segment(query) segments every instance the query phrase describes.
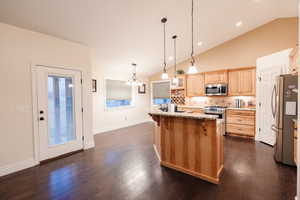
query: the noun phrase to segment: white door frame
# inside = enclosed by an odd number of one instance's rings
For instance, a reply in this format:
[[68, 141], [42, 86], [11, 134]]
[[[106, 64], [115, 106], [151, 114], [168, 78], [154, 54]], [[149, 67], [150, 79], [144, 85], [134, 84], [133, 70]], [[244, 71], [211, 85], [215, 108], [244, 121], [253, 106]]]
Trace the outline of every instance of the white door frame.
[[[33, 143], [34, 157], [35, 165], [41, 164], [40, 163], [40, 158], [39, 153], [40, 149], [39, 147], [40, 143], [39, 139], [39, 135], [38, 118], [39, 118], [38, 113], [38, 104], [37, 85], [37, 79], [36, 74], [38, 66], [39, 67], [45, 67], [52, 68], [69, 70], [78, 71], [81, 73], [81, 79], [83, 76], [82, 71], [77, 69], [66, 67], [62, 67], [54, 65], [46, 65], [34, 63], [32, 63], [31, 66], [31, 70], [32, 90], [32, 99], [33, 127]], [[82, 134], [85, 139], [86, 137], [86, 133], [85, 130], [84, 132], [83, 113], [81, 113], [82, 117], [82, 122], [81, 120], [82, 126]], [[83, 91], [82, 84], [81, 87], [81, 102], [83, 102]], [[85, 145], [85, 144], [83, 140], [83, 150]], [[83, 109], [83, 103], [81, 105]]]
[[[277, 69], [281, 71], [278, 75], [282, 74], [286, 74], [288, 71], [288, 63], [290, 51], [293, 49], [286, 49], [257, 59], [256, 64], [257, 62], [256, 75], [258, 78], [260, 74], [264, 69], [272, 67], [277, 67]], [[261, 119], [260, 113], [260, 109], [258, 105], [259, 104], [256, 104], [257, 108], [256, 115], [256, 133], [255, 140], [260, 141], [262, 141], [261, 134], [259, 131], [259, 127]], [[260, 85], [259, 81], [257, 81], [256, 88], [256, 101], [260, 103]], [[260, 64], [263, 60], [265, 63], [267, 59], [267, 62], [271, 62], [275, 64], [273, 65], [263, 65], [263, 66]]]

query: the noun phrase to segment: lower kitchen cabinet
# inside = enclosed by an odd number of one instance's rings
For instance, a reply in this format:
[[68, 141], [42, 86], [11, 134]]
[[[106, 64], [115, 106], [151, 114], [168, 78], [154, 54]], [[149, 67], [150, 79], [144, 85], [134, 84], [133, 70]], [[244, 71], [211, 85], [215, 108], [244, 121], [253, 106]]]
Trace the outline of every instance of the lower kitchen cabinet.
[[254, 138], [255, 134], [255, 111], [253, 110], [232, 110], [228, 109], [226, 112], [226, 132], [230, 135], [240, 136], [245, 137]]

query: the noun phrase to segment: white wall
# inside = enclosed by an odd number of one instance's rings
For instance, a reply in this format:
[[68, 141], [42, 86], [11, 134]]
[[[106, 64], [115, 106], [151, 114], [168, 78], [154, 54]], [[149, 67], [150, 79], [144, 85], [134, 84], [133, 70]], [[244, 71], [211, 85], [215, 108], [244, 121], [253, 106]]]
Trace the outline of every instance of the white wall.
[[85, 149], [94, 146], [92, 130], [92, 98], [90, 90], [91, 74], [90, 53], [87, 47], [74, 43], [59, 39], [46, 35], [22, 29], [12, 26], [6, 24], [0, 23], [0, 89], [1, 93], [0, 104], [0, 133], [1, 137], [0, 142], [0, 176], [14, 171], [34, 165], [33, 133], [32, 100], [31, 63], [69, 67], [81, 70], [83, 74], [84, 83], [83, 88], [83, 106], [85, 110], [83, 122], [85, 138]]
[[[113, 109], [109, 110], [105, 109], [105, 83], [105, 79], [107, 78], [115, 80], [122, 80], [126, 81], [129, 77], [130, 67], [126, 68], [127, 73], [122, 69], [119, 71], [113, 71], [109, 64], [105, 64], [102, 62], [97, 61], [97, 55], [93, 54], [92, 64], [93, 68], [93, 78], [97, 80], [98, 89], [97, 93], [93, 93], [93, 117], [94, 133], [96, 134], [129, 126], [145, 122], [150, 120], [150, 117], [148, 116], [149, 106], [149, 88], [148, 79], [141, 78], [146, 84], [146, 94], [138, 94], [137, 88], [134, 89], [135, 106], [128, 108]], [[139, 80], [140, 78], [138, 73]]]

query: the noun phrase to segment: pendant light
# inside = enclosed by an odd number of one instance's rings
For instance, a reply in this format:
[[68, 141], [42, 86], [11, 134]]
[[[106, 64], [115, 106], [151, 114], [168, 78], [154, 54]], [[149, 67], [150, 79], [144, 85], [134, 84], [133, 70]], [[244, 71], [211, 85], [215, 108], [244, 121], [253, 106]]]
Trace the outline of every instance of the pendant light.
[[128, 85], [136, 86], [138, 85], [142, 85], [143, 83], [138, 80], [137, 77], [136, 73], [137, 65], [138, 64], [132, 63], [132, 68], [133, 66], [132, 73], [132, 78], [125, 83]]
[[166, 26], [167, 18], [162, 18], [161, 21], [162, 24], [163, 22], [164, 30], [164, 60], [163, 73], [161, 77], [163, 79], [168, 79], [168, 75], [166, 69], [167, 65], [166, 67]]
[[198, 71], [195, 65], [194, 52], [194, 0], [192, 0], [192, 9], [191, 13], [192, 25], [192, 45], [191, 60], [191, 66], [189, 68], [187, 73], [190, 74], [194, 74], [198, 72]]
[[176, 59], [176, 43], [177, 35], [173, 35], [175, 36], [172, 36], [172, 38], [174, 42], [174, 74], [173, 83], [176, 84], [177, 84], [179, 80], [178, 80], [177, 76], [177, 72]]

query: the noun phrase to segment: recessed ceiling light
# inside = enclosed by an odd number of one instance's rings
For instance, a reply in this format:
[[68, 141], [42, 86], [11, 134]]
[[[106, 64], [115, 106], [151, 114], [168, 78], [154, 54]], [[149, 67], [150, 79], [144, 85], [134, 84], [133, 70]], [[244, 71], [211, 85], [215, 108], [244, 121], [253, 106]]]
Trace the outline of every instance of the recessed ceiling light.
[[198, 42], [197, 44], [198, 46], [202, 46], [203, 44], [203, 42]]
[[173, 56], [169, 56], [169, 60], [173, 60], [174, 59]]
[[241, 21], [239, 21], [236, 23], [236, 27], [239, 27], [243, 25], [243, 22]]

